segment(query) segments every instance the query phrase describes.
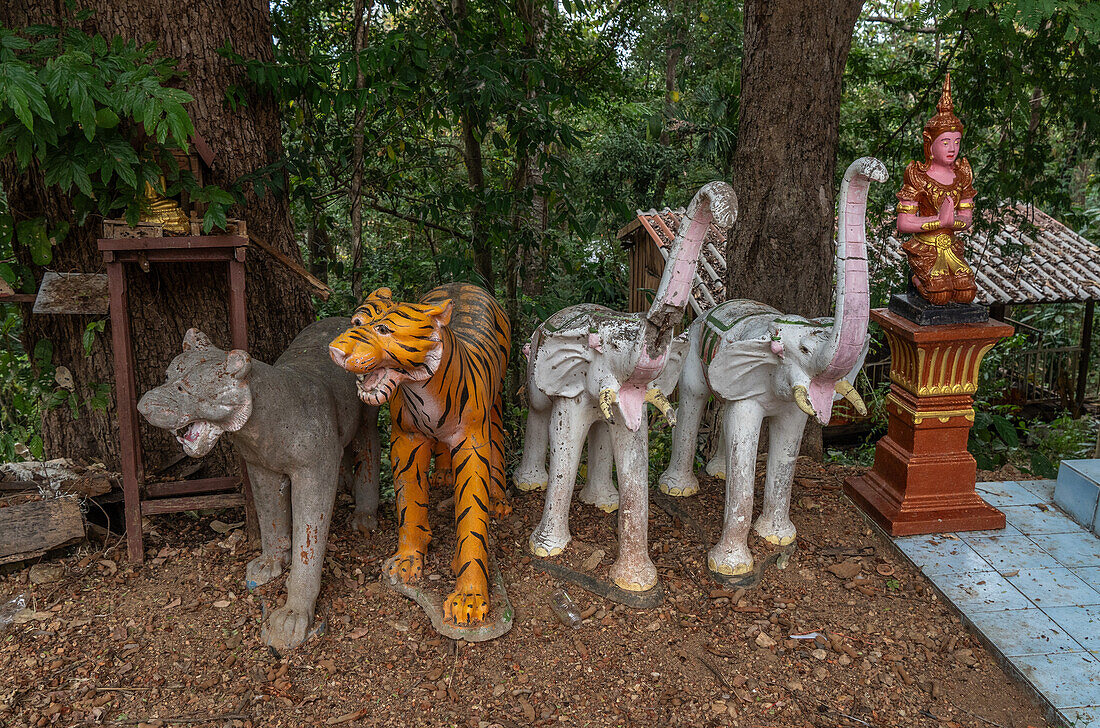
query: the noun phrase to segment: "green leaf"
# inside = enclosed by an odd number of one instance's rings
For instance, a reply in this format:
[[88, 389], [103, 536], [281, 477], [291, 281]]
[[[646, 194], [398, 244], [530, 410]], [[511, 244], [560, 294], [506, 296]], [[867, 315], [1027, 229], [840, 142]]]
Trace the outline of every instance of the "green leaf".
[[36, 365], [40, 369], [46, 369], [50, 366], [53, 356], [53, 344], [47, 339], [41, 339], [37, 341], [33, 350], [33, 359]]
[[82, 342], [84, 350], [86, 356], [90, 356], [95, 339], [97, 333], [101, 333], [104, 329], [105, 325], [105, 320], [89, 322], [86, 326], [82, 336]]
[[1009, 420], [1001, 416], [997, 415], [993, 417], [993, 426], [1002, 440], [1011, 447], [1017, 447], [1019, 444], [1018, 436], [1015, 428]]
[[37, 265], [48, 265], [52, 259], [52, 249], [47, 235], [45, 218], [40, 217], [18, 223], [16, 227], [16, 235], [20, 243], [29, 249], [31, 253], [32, 261]]
[[0, 213], [0, 244], [6, 244], [10, 242], [13, 232], [13, 218], [11, 214], [7, 213]]
[[99, 108], [96, 113], [95, 120], [96, 126], [105, 129], [112, 129], [118, 126], [120, 120], [118, 114], [109, 108]]

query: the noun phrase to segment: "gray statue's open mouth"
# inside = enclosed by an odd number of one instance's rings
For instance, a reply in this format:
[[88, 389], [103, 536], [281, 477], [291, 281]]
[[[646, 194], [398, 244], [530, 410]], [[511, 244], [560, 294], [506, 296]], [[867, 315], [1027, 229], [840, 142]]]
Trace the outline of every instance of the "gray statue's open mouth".
[[185, 452], [192, 457], [197, 457], [207, 454], [222, 433], [224, 429], [213, 423], [201, 420], [190, 423], [180, 435], [178, 429], [176, 433], [176, 439], [182, 445]]

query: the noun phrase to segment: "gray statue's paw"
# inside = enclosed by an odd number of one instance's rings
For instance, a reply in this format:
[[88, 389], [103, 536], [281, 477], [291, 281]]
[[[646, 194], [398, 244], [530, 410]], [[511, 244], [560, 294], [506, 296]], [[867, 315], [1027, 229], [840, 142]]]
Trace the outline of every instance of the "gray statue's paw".
[[304, 642], [308, 634], [312, 621], [312, 615], [304, 611], [295, 610], [288, 605], [272, 611], [261, 631], [261, 640], [269, 646], [280, 652], [292, 649]]
[[378, 525], [377, 517], [375, 513], [363, 512], [356, 511], [353, 515], [350, 522], [353, 529], [357, 530], [363, 535], [367, 535], [377, 529]]
[[279, 552], [271, 555], [261, 555], [247, 564], [246, 569], [245, 585], [250, 590], [266, 583], [279, 576], [289, 561], [289, 556], [287, 552]]

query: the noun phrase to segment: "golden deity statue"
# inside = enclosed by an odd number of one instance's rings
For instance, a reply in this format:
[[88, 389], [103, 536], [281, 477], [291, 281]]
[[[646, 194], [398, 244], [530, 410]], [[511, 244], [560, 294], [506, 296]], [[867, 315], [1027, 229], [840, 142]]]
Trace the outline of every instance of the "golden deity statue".
[[164, 232], [182, 235], [189, 234], [191, 230], [189, 218], [176, 201], [166, 197], [159, 191], [167, 188], [165, 177], [162, 173], [159, 178], [159, 190], [151, 183], [146, 180], [143, 198], [143, 209], [139, 218], [140, 222], [160, 224]]
[[964, 246], [957, 234], [970, 228], [973, 220], [975, 192], [971, 167], [966, 158], [959, 157], [963, 125], [955, 115], [949, 73], [945, 80], [936, 113], [926, 124], [923, 131], [924, 163], [911, 161], [904, 173], [902, 190], [897, 194], [897, 228], [899, 233], [913, 234], [903, 245], [913, 275], [911, 281], [920, 295], [932, 304], [941, 305], [951, 303], [970, 304], [976, 295], [973, 271], [964, 260]]

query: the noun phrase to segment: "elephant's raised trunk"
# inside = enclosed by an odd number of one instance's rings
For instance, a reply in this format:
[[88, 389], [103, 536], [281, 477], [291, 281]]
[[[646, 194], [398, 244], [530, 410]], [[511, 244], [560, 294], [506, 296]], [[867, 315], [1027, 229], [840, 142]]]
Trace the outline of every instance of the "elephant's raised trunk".
[[698, 264], [698, 260], [707, 229], [712, 222], [729, 228], [737, 219], [738, 210], [736, 194], [730, 185], [719, 180], [705, 185], [696, 193], [688, 207], [670, 249], [664, 272], [653, 302], [647, 314], [646, 353], [655, 360], [664, 350], [671, 338], [673, 328], [684, 312]]
[[865, 224], [867, 196], [871, 181], [886, 182], [887, 174], [884, 164], [873, 157], [863, 157], [853, 162], [846, 170], [840, 190], [836, 271], [835, 313], [830, 343], [819, 351], [819, 373], [811, 382], [808, 394], [820, 424], [828, 424], [836, 383], [847, 375], [859, 361], [866, 341], [870, 304], [869, 296]]

